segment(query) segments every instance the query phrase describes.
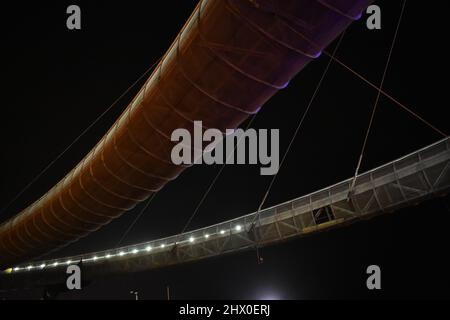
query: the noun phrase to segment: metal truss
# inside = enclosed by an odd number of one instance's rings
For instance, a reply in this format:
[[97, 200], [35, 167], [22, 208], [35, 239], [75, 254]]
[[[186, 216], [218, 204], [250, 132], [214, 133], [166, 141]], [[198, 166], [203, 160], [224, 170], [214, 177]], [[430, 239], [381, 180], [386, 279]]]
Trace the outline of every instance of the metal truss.
[[165, 267], [248, 249], [264, 246], [297, 237], [344, 225], [359, 219], [367, 219], [386, 212], [392, 212], [399, 208], [414, 205], [426, 199], [445, 194], [450, 190], [450, 137], [392, 162], [358, 176], [353, 190], [351, 193], [352, 178], [332, 186], [264, 210], [211, 226], [171, 237], [111, 250], [78, 256], [23, 265], [10, 270], [10, 274], [38, 274], [44, 272], [52, 273], [55, 280], [65, 275], [65, 265], [72, 263], [81, 263], [86, 277], [93, 278], [103, 274], [129, 272]]

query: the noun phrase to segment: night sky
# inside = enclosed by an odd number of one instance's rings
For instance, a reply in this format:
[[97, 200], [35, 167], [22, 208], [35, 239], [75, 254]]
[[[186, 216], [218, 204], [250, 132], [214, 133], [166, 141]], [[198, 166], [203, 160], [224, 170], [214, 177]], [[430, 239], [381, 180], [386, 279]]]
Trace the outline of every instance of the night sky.
[[[88, 126], [148, 68], [165, 53], [194, 8], [197, 1], [76, 1], [40, 1], [29, 4], [3, 5], [0, 26], [2, 54], [0, 78], [2, 95], [0, 136], [1, 150], [0, 208], [5, 205]], [[230, 255], [166, 269], [100, 279], [80, 292], [62, 294], [61, 299], [131, 299], [130, 290], [138, 290], [142, 299], [164, 299], [166, 285], [170, 285], [173, 299], [250, 299], [397, 298], [450, 298], [450, 285], [448, 252], [449, 198], [442, 198], [347, 227], [291, 241], [263, 249], [264, 264], [258, 265], [253, 251]], [[334, 184], [353, 175], [377, 92], [337, 64], [332, 64], [321, 90], [302, 128], [267, 200], [266, 206], [271, 206]], [[446, 84], [448, 61], [442, 42], [446, 37], [447, 20], [444, 10], [437, 9], [437, 2], [408, 1], [385, 83], [385, 90], [446, 133], [450, 132]], [[179, 233], [192, 213], [220, 167], [203, 165], [189, 169], [157, 195], [148, 210], [128, 235], [123, 244], [142, 242]], [[439, 140], [440, 136], [382, 96], [361, 170], [373, 168]], [[231, 219], [256, 210], [272, 177], [259, 176], [259, 166], [227, 166], [191, 225], [192, 229]], [[336, 56], [375, 84], [379, 85], [403, 1], [377, 1], [382, 10], [382, 30], [368, 31], [364, 19], [353, 24], [348, 31]], [[280, 128], [281, 153], [285, 150], [328, 61], [325, 54], [300, 73], [287, 88], [271, 99], [257, 116], [253, 128]], [[126, 107], [140, 87], [136, 85], [108, 114], [0, 217], [0, 222], [5, 221], [36, 200], [70, 171], [91, 149]], [[57, 257], [113, 248], [139, 212], [141, 205], [101, 230], [53, 255]], [[372, 264], [381, 265], [383, 291], [369, 292], [366, 288], [366, 267]], [[76, 2], [82, 9], [82, 31], [69, 31], [66, 27], [66, 7]], [[40, 298], [41, 291], [35, 290], [0, 294], [0, 298]]]

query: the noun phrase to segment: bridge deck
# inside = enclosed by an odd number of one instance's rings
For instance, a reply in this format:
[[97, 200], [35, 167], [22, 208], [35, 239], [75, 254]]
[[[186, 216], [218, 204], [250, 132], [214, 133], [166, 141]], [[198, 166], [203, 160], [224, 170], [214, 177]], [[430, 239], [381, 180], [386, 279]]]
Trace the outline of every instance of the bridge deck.
[[65, 278], [65, 265], [82, 262], [84, 273], [87, 278], [107, 273], [129, 272], [162, 267], [270, 244], [348, 223], [358, 219], [363, 219], [411, 205], [440, 194], [446, 194], [450, 188], [450, 137], [397, 160], [357, 176], [354, 190], [350, 193], [352, 178], [332, 186], [264, 210], [211, 226], [166, 238], [110, 250], [53, 260], [42, 261], [16, 267], [8, 272], [7, 277], [12, 279], [21, 274], [27, 277], [45, 272], [52, 273], [55, 280]]

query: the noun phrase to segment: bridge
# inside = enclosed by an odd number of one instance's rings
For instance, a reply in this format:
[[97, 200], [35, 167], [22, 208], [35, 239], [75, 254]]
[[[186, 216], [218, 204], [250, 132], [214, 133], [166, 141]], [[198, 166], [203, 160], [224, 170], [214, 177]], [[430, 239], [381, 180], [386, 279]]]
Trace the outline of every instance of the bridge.
[[[448, 194], [450, 187], [450, 138], [439, 131], [444, 139], [404, 157], [362, 174], [357, 173], [355, 177], [296, 199], [231, 220], [165, 238], [108, 250], [49, 260], [39, 258], [90, 234], [148, 199], [185, 170], [188, 166], [176, 166], [170, 160], [170, 133], [179, 128], [191, 129], [195, 121], [202, 120], [206, 128], [233, 129], [257, 113], [268, 99], [288, 85], [289, 81], [309, 63], [324, 52], [337, 62], [333, 54], [326, 53], [325, 48], [351, 24], [372, 1], [367, 0], [293, 0], [225, 1], [202, 0], [142, 88], [118, 120], [87, 156], [65, 177], [37, 201], [10, 220], [0, 225], [0, 268], [7, 268], [0, 276], [1, 288], [47, 287], [65, 282], [67, 265], [78, 264], [83, 268], [84, 281], [90, 281], [104, 275], [155, 269], [245, 250], [258, 250], [262, 247], [338, 227], [417, 204], [428, 199]], [[375, 87], [381, 95], [382, 88]]]
[[82, 161], [57, 184], [37, 201], [0, 226], [0, 269], [35, 258], [64, 247], [88, 235], [134, 208], [179, 176], [188, 166], [173, 164], [170, 154], [174, 144], [170, 138], [174, 130], [183, 128], [192, 133], [194, 122], [201, 120], [206, 128], [235, 129], [251, 116], [255, 115], [272, 96], [287, 86], [293, 77], [312, 61], [356, 19], [373, 0], [294, 0], [224, 1], [202, 0], [140, 91], [109, 131]]
[[8, 270], [1, 277], [3, 287], [47, 286], [64, 283], [66, 276], [65, 272], [68, 265], [77, 264], [83, 267], [84, 280], [88, 281], [110, 274], [150, 270], [245, 250], [250, 250], [333, 228], [344, 226], [362, 219], [368, 219], [384, 213], [390, 213], [400, 208], [415, 205], [425, 200], [448, 194], [450, 190], [450, 137], [382, 166], [357, 176], [355, 185], [352, 178], [326, 188], [287, 202], [225, 222], [165, 238], [99, 252], [93, 252], [81, 255], [41, 261], [19, 265]]

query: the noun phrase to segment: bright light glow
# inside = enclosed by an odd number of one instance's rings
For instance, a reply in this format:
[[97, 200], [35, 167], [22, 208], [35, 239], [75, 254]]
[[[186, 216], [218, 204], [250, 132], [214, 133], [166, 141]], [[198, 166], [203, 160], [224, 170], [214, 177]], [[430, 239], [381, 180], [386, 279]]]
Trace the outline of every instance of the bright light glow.
[[56, 267], [57, 265], [58, 267], [58, 262], [56, 262], [52, 265]]
[[205, 238], [208, 239], [210, 237], [209, 234], [205, 234]]
[[46, 264], [41, 264], [40, 268], [43, 269], [46, 267]]
[[161, 248], [165, 248], [165, 244], [161, 244]]
[[20, 271], [20, 268], [16, 267], [15, 269], [14, 267], [14, 272]]
[[95, 261], [99, 258], [96, 256], [94, 256], [93, 259]]
[[196, 240], [195, 239], [194, 237], [190, 237], [189, 240], [190, 243], [192, 243]]
[[73, 262], [70, 260], [69, 260], [65, 263], [68, 265], [69, 265]]
[[134, 254], [136, 254], [140, 251], [138, 249], [134, 249], [132, 252]]
[[221, 235], [225, 234], [225, 232], [226, 231], [222, 230], [220, 232]]
[[241, 231], [242, 229], [243, 228], [239, 225], [238, 225], [235, 227], [236, 231]]
[[255, 299], [258, 300], [281, 300], [282, 298], [279, 293], [273, 292], [266, 292], [264, 293]]
[[26, 269], [30, 270], [34, 267], [32, 266], [28, 266], [28, 268]]
[[107, 254], [106, 257], [107, 259], [111, 258], [111, 254]]
[[119, 254], [119, 256], [124, 256], [125, 254], [125, 252], [121, 251]]
[[151, 246], [147, 246], [146, 249], [147, 252], [149, 252], [153, 249], [152, 248]]

